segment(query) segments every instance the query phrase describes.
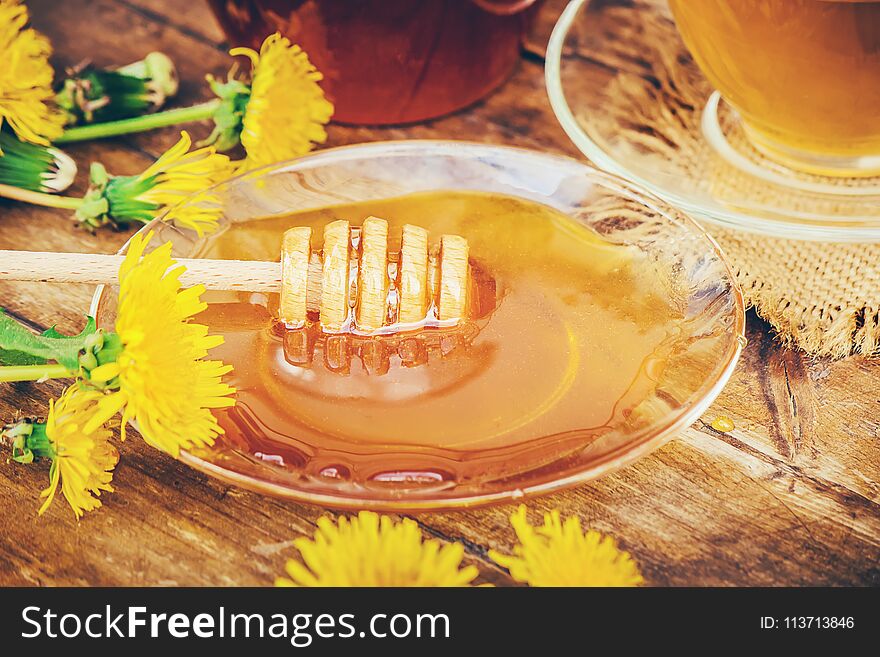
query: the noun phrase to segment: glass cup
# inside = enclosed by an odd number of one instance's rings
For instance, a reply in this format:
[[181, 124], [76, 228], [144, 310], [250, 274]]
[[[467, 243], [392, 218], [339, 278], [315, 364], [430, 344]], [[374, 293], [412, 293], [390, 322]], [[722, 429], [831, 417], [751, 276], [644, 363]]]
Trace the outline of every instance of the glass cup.
[[668, 0], [679, 31], [700, 69], [729, 104], [738, 111], [751, 144], [768, 157], [796, 170], [822, 175], [841, 176], [870, 176], [880, 174], [880, 0]]
[[232, 45], [257, 48], [266, 36], [277, 30], [301, 46], [324, 76], [323, 87], [336, 106], [335, 120], [356, 124], [395, 124], [415, 122], [445, 114], [469, 105], [490, 93], [509, 76], [519, 59], [520, 47], [533, 15], [533, 8], [542, 0], [208, 0]]

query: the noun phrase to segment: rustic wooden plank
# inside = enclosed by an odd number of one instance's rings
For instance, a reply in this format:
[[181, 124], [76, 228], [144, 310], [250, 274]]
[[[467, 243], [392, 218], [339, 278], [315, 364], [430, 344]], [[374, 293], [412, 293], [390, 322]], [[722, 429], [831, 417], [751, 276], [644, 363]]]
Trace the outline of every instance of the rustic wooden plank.
[[[0, 486], [0, 502], [3, 506], [2, 552], [4, 557], [0, 562], [0, 585], [270, 585], [276, 576], [282, 574], [285, 561], [292, 553], [291, 542], [295, 537], [313, 532], [313, 523], [324, 511], [315, 507], [299, 506], [229, 487], [156, 452], [134, 437], [122, 446], [123, 457], [113, 481], [119, 492], [104, 496], [105, 507], [77, 522], [63, 503], [56, 504], [41, 518], [34, 517], [39, 491], [47, 483], [46, 469], [4, 466]], [[25, 385], [20, 394], [38, 404], [45, 389]], [[504, 578], [489, 571], [489, 581], [500, 583]], [[467, 561], [475, 564], [475, 557], [468, 555]]]
[[145, 16], [149, 21], [172, 26], [183, 33], [206, 42], [221, 50], [226, 48], [225, 37], [218, 23], [210, 11], [206, 11], [205, 2], [176, 2], [172, 0], [117, 0], [122, 4]]
[[[877, 364], [860, 358], [832, 364], [778, 349], [764, 324], [751, 318], [750, 344], [732, 381], [702, 420], [676, 440], [632, 466], [590, 484], [530, 503], [535, 510], [557, 507], [618, 538], [640, 561], [651, 584], [878, 584], [880, 548]], [[308, 532], [321, 509], [282, 502], [229, 487], [149, 449], [134, 438], [122, 446], [123, 459], [116, 476], [119, 492], [106, 497], [106, 507], [77, 523], [61, 503], [38, 521], [31, 516], [47, 471], [10, 464], [0, 468], [0, 583], [85, 584], [266, 584], [281, 570], [291, 538]], [[53, 3], [33, 0], [35, 22], [54, 39], [59, 60], [70, 64], [91, 53], [99, 63], [121, 63], [161, 48], [179, 60], [184, 79], [180, 105], [208, 97], [199, 77], [207, 70], [221, 75], [229, 63], [210, 31], [210, 17], [203, 3], [189, 3], [185, 12], [176, 12], [170, 0], [141, 0]], [[405, 137], [469, 138], [576, 154], [552, 116], [543, 89], [540, 62], [528, 57], [502, 91], [467, 111], [416, 127], [379, 129], [333, 126], [329, 145]], [[128, 236], [103, 230], [95, 238], [73, 228], [65, 212], [34, 210], [6, 202], [0, 208], [0, 246], [111, 252]], [[505, 518], [512, 506], [418, 517], [426, 532], [444, 539], [461, 539], [489, 582], [510, 581], [485, 559], [488, 547], [510, 548], [514, 538]], [[0, 286], [2, 302], [41, 327], [60, 317], [63, 328], [75, 329], [91, 291], [7, 284]], [[134, 173], [177, 139], [177, 130], [167, 129], [145, 135], [70, 148], [80, 162], [97, 157], [121, 173]], [[60, 383], [21, 384], [0, 390], [0, 416], [42, 412], [47, 394], [58, 394]], [[738, 428], [722, 436], [706, 425], [722, 413], [733, 418]], [[69, 28], [87, 17], [102, 29], [90, 29], [88, 41]], [[598, 79], [608, 74], [605, 62], [594, 71]], [[537, 29], [551, 21], [544, 13]], [[205, 124], [193, 132], [207, 134]]]

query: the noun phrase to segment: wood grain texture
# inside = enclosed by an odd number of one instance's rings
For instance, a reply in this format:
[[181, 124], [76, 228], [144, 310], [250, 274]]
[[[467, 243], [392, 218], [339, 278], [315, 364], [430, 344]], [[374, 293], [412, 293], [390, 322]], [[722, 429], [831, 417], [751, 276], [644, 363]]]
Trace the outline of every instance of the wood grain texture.
[[[649, 585], [879, 585], [880, 576], [880, 363], [858, 358], [833, 363], [779, 348], [766, 324], [750, 314], [747, 347], [732, 380], [702, 419], [669, 444], [629, 467], [584, 486], [530, 502], [533, 513], [557, 507], [593, 528], [613, 534], [641, 565]], [[291, 540], [310, 531], [323, 509], [274, 500], [222, 484], [130, 439], [121, 447], [122, 459], [114, 481], [119, 492], [105, 497], [105, 507], [77, 522], [62, 503], [36, 519], [39, 490], [47, 484], [47, 469], [0, 462], [0, 584], [152, 584], [270, 584], [292, 552]], [[35, 25], [53, 38], [58, 64], [71, 65], [90, 55], [98, 64], [125, 63], [155, 49], [165, 50], [178, 63], [182, 78], [180, 105], [208, 98], [203, 74], [223, 75], [228, 64], [220, 33], [204, 3], [167, 0], [30, 0]], [[418, 126], [380, 129], [331, 126], [329, 145], [402, 138], [465, 138], [578, 155], [552, 116], [543, 87], [541, 47], [565, 2], [550, 0], [545, 4], [520, 67], [501, 91], [468, 110]], [[75, 228], [67, 213], [0, 202], [0, 247], [112, 253], [131, 232], [100, 231], [95, 237]], [[513, 506], [416, 517], [427, 535], [464, 543], [468, 562], [479, 566], [482, 581], [510, 584], [509, 577], [487, 559], [488, 548], [509, 549], [515, 541], [507, 520]], [[91, 292], [89, 287], [0, 282], [0, 303], [38, 330], [56, 322], [68, 330], [80, 329]], [[84, 171], [90, 159], [99, 159], [116, 173], [134, 174], [177, 139], [177, 130], [165, 129], [127, 138], [69, 147]], [[60, 383], [0, 385], [0, 417], [44, 413], [47, 397], [61, 391]], [[600, 81], [614, 65], [638, 69], [638, 48], [628, 40], [614, 53], [586, 52]], [[721, 414], [733, 418], [736, 428], [726, 435], [709, 426]], [[197, 139], [208, 133], [209, 125], [187, 126]]]

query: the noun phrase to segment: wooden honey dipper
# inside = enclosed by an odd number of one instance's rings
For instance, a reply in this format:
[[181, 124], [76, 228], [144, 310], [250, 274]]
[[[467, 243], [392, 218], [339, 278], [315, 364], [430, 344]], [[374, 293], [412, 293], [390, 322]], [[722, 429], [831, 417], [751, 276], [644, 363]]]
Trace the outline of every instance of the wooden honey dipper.
[[[311, 249], [311, 229], [307, 227], [294, 228], [284, 234], [281, 262], [198, 259], [176, 259], [187, 268], [180, 280], [184, 287], [203, 284], [206, 289], [281, 293], [280, 319], [292, 328], [301, 325], [317, 313], [321, 328], [329, 332], [352, 330], [368, 333], [396, 323], [409, 324], [423, 320], [433, 312], [436, 320], [451, 324], [467, 315], [470, 277], [467, 240], [455, 235], [442, 235], [437, 255], [429, 253], [427, 230], [407, 224], [403, 229], [401, 250], [397, 262], [389, 261], [387, 249], [388, 223], [383, 219], [368, 217], [361, 228], [352, 230], [347, 220], [334, 221], [324, 227], [323, 257]], [[37, 252], [0, 250], [0, 279], [30, 281], [100, 284], [118, 284], [118, 270], [125, 256], [76, 253]], [[353, 305], [350, 301], [352, 288], [357, 290]]]
[[[387, 220], [369, 216], [360, 227], [352, 227], [345, 219], [324, 225], [322, 249], [313, 249], [311, 227], [295, 227], [285, 232], [282, 242], [282, 287], [279, 308], [279, 322], [287, 361], [293, 365], [310, 366], [319, 344], [325, 369], [347, 375], [355, 357], [369, 374], [387, 374], [394, 354], [406, 368], [427, 363], [430, 352], [448, 353], [476, 335], [477, 327], [465, 319], [482, 316], [495, 299], [482, 304], [478, 294], [472, 294], [472, 274], [467, 241], [457, 235], [442, 235], [437, 250], [430, 249], [427, 230], [410, 224], [402, 226], [399, 252], [389, 253]], [[441, 330], [424, 332], [429, 327]]]
[[313, 317], [325, 332], [380, 332], [390, 326], [411, 325], [433, 318], [447, 325], [465, 317], [468, 309], [470, 273], [467, 241], [457, 235], [442, 235], [438, 254], [430, 253], [427, 230], [408, 224], [402, 227], [401, 247], [396, 259], [389, 257], [387, 220], [369, 216], [360, 228], [352, 228], [346, 220], [333, 221], [324, 227], [322, 256], [312, 248], [312, 230], [309, 226], [292, 228], [285, 233], [282, 242], [282, 284], [279, 317], [289, 327], [302, 327]]

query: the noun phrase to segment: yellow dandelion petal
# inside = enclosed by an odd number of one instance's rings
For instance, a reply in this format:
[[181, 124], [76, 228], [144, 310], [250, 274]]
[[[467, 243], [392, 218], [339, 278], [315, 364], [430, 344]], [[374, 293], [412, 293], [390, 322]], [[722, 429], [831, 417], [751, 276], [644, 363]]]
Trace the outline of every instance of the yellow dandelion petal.
[[509, 518], [520, 543], [514, 547], [513, 555], [506, 555], [490, 549], [489, 555], [496, 563], [508, 569], [514, 580], [534, 586], [612, 587], [637, 586], [644, 581], [635, 562], [627, 552], [619, 550], [614, 540], [595, 531], [582, 532], [579, 519], [572, 517], [563, 522], [557, 509], [545, 515], [543, 526], [533, 527], [527, 522], [525, 505], [521, 505]]
[[134, 419], [147, 443], [176, 457], [180, 449], [212, 444], [222, 430], [210, 409], [232, 406], [234, 389], [221, 380], [232, 368], [218, 361], [204, 360], [209, 350], [222, 342], [219, 337], [207, 335], [208, 327], [189, 321], [206, 307], [199, 297], [202, 288], [182, 289], [178, 278], [184, 267], [176, 267], [171, 255], [171, 244], [167, 243], [142, 256], [152, 236], [152, 232], [146, 236], [134, 235], [126, 258], [120, 269], [120, 286], [118, 310], [115, 328], [123, 344], [123, 350], [117, 361], [119, 390], [107, 396], [106, 409], [125, 407], [123, 420]]
[[52, 89], [53, 70], [48, 60], [51, 53], [51, 45], [46, 37], [32, 29], [25, 27], [28, 21], [28, 10], [17, 0], [0, 0], [0, 58], [4, 64], [0, 68], [0, 126], [5, 121], [21, 140], [47, 146], [50, 140], [61, 135], [65, 121], [65, 114], [53, 105], [54, 93]]
[[[138, 177], [140, 181], [154, 180], [151, 187], [137, 196], [136, 200], [170, 209], [162, 218], [166, 221], [196, 231], [200, 236], [215, 229], [221, 214], [221, 205], [216, 194], [205, 189], [229, 178], [234, 172], [234, 166], [226, 155], [217, 153], [215, 148], [211, 146], [190, 151], [191, 137], [184, 130], [179, 141]], [[195, 196], [184, 204], [180, 203], [191, 196]]]
[[119, 372], [118, 366], [114, 361], [97, 367], [90, 371], [89, 378], [93, 381], [105, 383], [109, 381], [117, 376]]
[[379, 587], [412, 586], [440, 587], [467, 586], [479, 575], [475, 566], [461, 567], [464, 551], [460, 544], [444, 545], [433, 539], [424, 541], [418, 525], [408, 518], [398, 522], [387, 516], [379, 516], [374, 512], [362, 511], [355, 518], [340, 517], [337, 522], [325, 516], [318, 520], [317, 529], [312, 539], [304, 538], [295, 540], [294, 545], [300, 554], [300, 560], [289, 559], [285, 568], [288, 578], [278, 577], [275, 586], [320, 586]]
[[103, 395], [99, 392], [74, 386], [68, 387], [57, 401], [51, 402], [45, 429], [47, 437], [55, 453], [50, 473], [50, 486], [40, 494], [46, 499], [39, 511], [40, 516], [47, 510], [54, 498], [58, 487], [78, 518], [86, 511], [94, 510], [102, 505], [98, 498], [102, 491], [112, 492], [111, 479], [120, 455], [110, 442], [111, 432], [102, 424], [91, 426], [91, 420]]
[[314, 145], [326, 142], [327, 135], [324, 126], [329, 122], [334, 110], [333, 106], [325, 97], [319, 83], [323, 76], [315, 68], [304, 51], [277, 33], [266, 38], [258, 54], [252, 50], [239, 48], [230, 52], [234, 55], [244, 55], [250, 58], [252, 65], [251, 92], [242, 122], [241, 142], [247, 154], [241, 166], [248, 170], [274, 162], [300, 156], [310, 151]]
[[98, 427], [106, 423], [121, 410], [122, 410], [125, 404], [124, 396], [117, 393], [113, 393], [101, 397], [98, 401], [92, 416], [86, 423], [84, 427], [84, 431], [89, 432], [93, 431]]

